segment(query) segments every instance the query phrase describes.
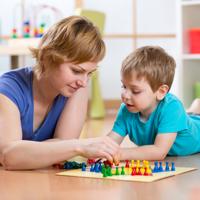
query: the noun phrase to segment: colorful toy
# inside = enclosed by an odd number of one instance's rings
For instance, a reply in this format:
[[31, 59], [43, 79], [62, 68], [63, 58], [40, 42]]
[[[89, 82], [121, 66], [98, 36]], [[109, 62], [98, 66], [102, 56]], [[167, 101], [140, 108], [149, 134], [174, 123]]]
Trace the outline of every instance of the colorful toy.
[[17, 38], [17, 30], [18, 29], [14, 28], [12, 30], [12, 38]]
[[101, 178], [114, 180], [129, 181], [150, 182], [177, 175], [180, 174], [194, 170], [197, 168], [176, 167], [174, 162], [168, 163], [170, 162], [155, 162], [154, 165], [147, 161], [143, 161], [141, 165], [139, 160], [135, 162], [131, 161], [131, 166], [126, 164], [130, 162], [126, 160], [126, 163], [121, 163], [117, 166], [112, 165], [112, 167], [108, 166], [110, 165], [105, 165], [100, 162], [91, 165], [86, 167], [84, 170], [82, 169], [69, 170], [62, 172], [57, 173], [57, 175], [66, 176], [82, 177], [89, 178], [97, 178], [101, 179]]
[[23, 37], [26, 38], [30, 38], [30, 22], [29, 21], [25, 21], [23, 25]]
[[[55, 7], [54, 6], [41, 4], [36, 6], [28, 5], [26, 7], [21, 3], [22, 4], [17, 4], [14, 6], [13, 13], [14, 17], [12, 33], [11, 37], [14, 39], [15, 38], [19, 38], [24, 37], [22, 38], [38, 37], [42, 37], [46, 29], [52, 24], [59, 19], [61, 19], [63, 15], [60, 10]], [[20, 12], [21, 14], [22, 23], [18, 23], [19, 15]]]

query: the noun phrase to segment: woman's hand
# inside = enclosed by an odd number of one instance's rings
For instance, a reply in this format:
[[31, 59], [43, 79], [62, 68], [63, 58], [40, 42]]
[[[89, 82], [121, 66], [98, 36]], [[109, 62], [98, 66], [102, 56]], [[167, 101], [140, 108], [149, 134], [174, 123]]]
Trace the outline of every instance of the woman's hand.
[[92, 138], [86, 139], [81, 140], [80, 155], [89, 158], [104, 158], [108, 160], [113, 163], [114, 162], [115, 164], [119, 163], [119, 157], [120, 147], [114, 140], [107, 136], [103, 136], [105, 137]]

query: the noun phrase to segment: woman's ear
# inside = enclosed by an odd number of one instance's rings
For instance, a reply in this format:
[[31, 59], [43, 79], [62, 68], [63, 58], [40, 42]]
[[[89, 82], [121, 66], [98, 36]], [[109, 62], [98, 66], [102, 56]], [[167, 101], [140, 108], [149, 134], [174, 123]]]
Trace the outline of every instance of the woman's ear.
[[169, 86], [164, 84], [162, 85], [158, 88], [158, 89], [156, 93], [157, 100], [160, 101], [163, 99], [169, 90]]

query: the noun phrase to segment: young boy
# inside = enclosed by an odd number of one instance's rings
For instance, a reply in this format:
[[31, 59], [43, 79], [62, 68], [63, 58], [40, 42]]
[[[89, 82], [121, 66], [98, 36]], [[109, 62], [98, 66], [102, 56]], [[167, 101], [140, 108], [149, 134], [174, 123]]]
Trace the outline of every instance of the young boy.
[[[122, 64], [121, 75], [123, 91], [122, 92], [122, 103], [112, 130], [108, 135], [120, 144], [126, 135], [128, 135], [130, 139], [136, 146], [131, 148], [121, 148], [118, 159], [123, 160], [137, 159], [142, 160], [163, 160], [167, 155], [181, 156], [188, 155], [200, 152], [200, 116], [192, 114], [188, 115], [185, 111], [181, 102], [172, 94], [169, 91], [173, 81], [176, 65], [174, 59], [161, 48], [152, 46], [146, 46], [136, 50], [127, 57]], [[191, 112], [199, 112], [200, 104], [198, 99], [189, 110]]]

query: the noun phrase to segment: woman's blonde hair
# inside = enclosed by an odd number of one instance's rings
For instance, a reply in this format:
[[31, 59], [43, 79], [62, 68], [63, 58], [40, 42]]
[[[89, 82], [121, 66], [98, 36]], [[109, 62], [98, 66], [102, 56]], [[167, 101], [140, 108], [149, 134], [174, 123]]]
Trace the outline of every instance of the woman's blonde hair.
[[166, 53], [164, 49], [160, 47], [156, 46], [145, 46], [135, 50], [135, 51], [126, 57], [122, 64], [121, 72], [122, 76], [131, 77], [132, 73], [135, 72], [138, 79], [145, 77], [151, 87], [154, 92], [162, 85], [165, 84], [170, 88], [172, 84], [175, 72], [176, 63], [173, 57]]
[[105, 54], [105, 45], [101, 35], [97, 27], [93, 25], [94, 24], [85, 17], [77, 16], [72, 16], [67, 18], [63, 19], [54, 25], [46, 32], [42, 38], [38, 48], [31, 48], [32, 55], [36, 60], [35, 72], [39, 75], [44, 71], [44, 68], [50, 68], [55, 67], [67, 61], [72, 63], [77, 64], [90, 61], [95, 62], [102, 60]]

